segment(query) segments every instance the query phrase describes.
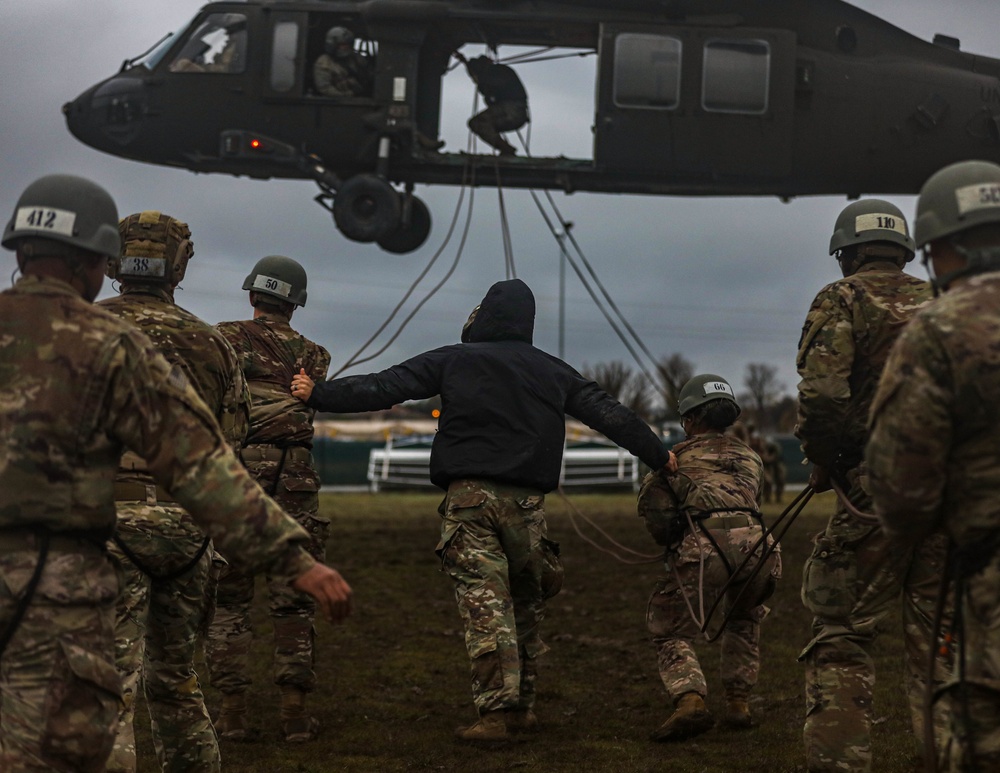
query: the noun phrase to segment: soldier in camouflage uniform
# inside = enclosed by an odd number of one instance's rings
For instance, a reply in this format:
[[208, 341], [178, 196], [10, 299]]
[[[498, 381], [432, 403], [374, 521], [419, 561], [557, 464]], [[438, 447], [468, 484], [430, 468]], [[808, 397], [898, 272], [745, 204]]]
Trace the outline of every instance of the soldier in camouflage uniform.
[[796, 362], [800, 373], [797, 432], [806, 457], [814, 465], [809, 484], [817, 491], [838, 487], [838, 505], [825, 530], [815, 537], [813, 551], [804, 568], [802, 599], [813, 615], [813, 637], [799, 657], [806, 662], [806, 716], [804, 735], [809, 771], [868, 771], [871, 765], [870, 735], [874, 667], [870, 650], [881, 623], [902, 593], [904, 598], [904, 630], [912, 720], [918, 739], [922, 734], [921, 697], [927, 669], [935, 588], [944, 562], [944, 543], [940, 537], [928, 541], [909, 555], [892, 549], [874, 519], [863, 456], [869, 407], [891, 346], [910, 317], [930, 299], [929, 284], [903, 272], [902, 268], [913, 256], [913, 245], [903, 214], [890, 203], [874, 199], [850, 203], [838, 217], [830, 247], [845, 277], [823, 288], [815, 298], [804, 325]]
[[957, 669], [941, 699], [950, 721], [949, 736], [942, 745], [942, 770], [983, 772], [1000, 770], [1000, 511], [996, 506], [1000, 492], [1000, 183], [1000, 166], [977, 160], [953, 165], [934, 174], [923, 186], [918, 202], [914, 238], [933, 264], [934, 282], [945, 294], [914, 317], [893, 348], [872, 405], [870, 438], [866, 455], [870, 468], [872, 494], [887, 538], [895, 551], [908, 551], [942, 527], [952, 540], [951, 579], [960, 606], [956, 611]]
[[[725, 433], [741, 412], [730, 384], [719, 376], [708, 374], [693, 377], [679, 392], [679, 412], [687, 439], [674, 447], [678, 463], [677, 473], [654, 472], [647, 475], [639, 494], [638, 511], [657, 543], [666, 546], [667, 579], [658, 582], [647, 607], [647, 624], [657, 648], [659, 675], [677, 709], [650, 737], [656, 741], [681, 741], [711, 729], [715, 722], [704, 701], [708, 688], [692, 642], [701, 635], [702, 624], [695, 620], [693, 609], [710, 609], [728, 583], [719, 617], [723, 617], [721, 671], [727, 706], [725, 724], [739, 728], [750, 727], [749, 694], [757, 682], [760, 660], [759, 645], [760, 623], [767, 611], [763, 604], [773, 593], [781, 572], [780, 555], [772, 552], [761, 567], [763, 527], [759, 510], [764, 471], [760, 457], [745, 442]], [[714, 633], [720, 630], [718, 620], [708, 628]]]
[[354, 34], [345, 27], [337, 26], [329, 29], [324, 40], [324, 53], [317, 58], [313, 67], [313, 82], [317, 92], [323, 96], [332, 97], [357, 96], [371, 93], [373, 74], [370, 60], [354, 50]]
[[35, 180], [22, 194], [3, 233], [2, 246], [15, 250], [22, 279], [0, 295], [0, 768], [13, 773], [99, 773], [112, 749], [122, 687], [114, 663], [114, 617], [119, 577], [104, 548], [115, 526], [114, 478], [125, 448], [144, 458], [157, 485], [180, 503], [220, 546], [251, 568], [274, 568], [301, 589], [317, 595], [330, 619], [341, 619], [350, 611], [350, 589], [337, 572], [316, 563], [303, 548], [308, 535], [256, 487], [227, 445], [215, 419], [179, 369], [171, 366], [139, 330], [91, 304], [101, 289], [107, 261], [120, 253], [116, 204], [104, 189], [78, 176], [54, 175]]
[[[123, 568], [123, 586], [116, 617], [116, 663], [122, 678], [124, 700], [115, 746], [107, 767], [108, 773], [132, 773], [137, 769], [133, 726], [136, 693], [142, 678], [157, 758], [163, 771], [219, 771], [220, 763], [218, 744], [194, 667], [197, 634], [205, 627], [209, 604], [208, 589], [214, 550], [193, 519], [156, 485], [143, 460], [127, 452], [116, 480], [117, 533], [109, 548]], [[98, 304], [143, 331], [171, 363], [182, 370], [220, 424], [223, 434], [235, 451], [242, 447], [249, 421], [249, 393], [233, 349], [217, 330], [174, 303], [174, 289], [183, 279], [194, 250], [187, 224], [152, 210], [128, 216], [118, 225], [123, 245], [121, 258], [109, 263], [108, 275], [120, 282], [121, 295]]]
[[316, 385], [304, 374], [293, 379], [293, 393], [313, 408], [341, 413], [384, 409], [408, 399], [426, 399], [440, 394], [443, 408], [429, 463], [432, 482], [448, 492], [439, 511], [443, 517], [437, 552], [454, 585], [471, 665], [473, 698], [480, 717], [475, 724], [455, 731], [461, 741], [508, 741], [511, 732], [534, 730], [536, 660], [546, 649], [538, 634], [547, 598], [558, 590], [558, 547], [547, 539], [543, 495], [558, 486], [567, 412], [633, 452], [654, 470], [674, 461], [657, 436], [636, 415], [562, 361], [533, 347], [534, 297], [522, 280], [495, 283], [465, 325], [461, 344], [431, 350], [377, 374], [342, 378]]
[[[234, 348], [251, 392], [250, 427], [241, 457], [253, 477], [310, 535], [308, 550], [319, 561], [324, 560], [330, 521], [318, 515], [320, 480], [311, 455], [314, 413], [288, 392], [292, 377], [302, 371], [319, 380], [325, 379], [331, 360], [327, 350], [296, 332], [289, 324], [295, 307], [307, 303], [306, 274], [300, 263], [283, 256], [269, 256], [259, 260], [243, 284], [254, 310], [252, 320], [220, 323], [218, 329]], [[207, 655], [212, 685], [223, 693], [223, 706], [217, 727], [223, 738], [240, 741], [248, 739], [246, 693], [251, 683], [248, 658], [253, 635], [250, 614], [254, 593], [254, 576], [234, 569], [225, 569], [220, 580], [216, 611], [210, 628]], [[292, 742], [308, 741], [316, 734], [317, 722], [306, 714], [305, 695], [317, 688], [313, 654], [315, 605], [309, 597], [291, 590], [279, 577], [267, 577], [275, 644], [274, 679], [281, 692], [281, 711], [285, 740]]]

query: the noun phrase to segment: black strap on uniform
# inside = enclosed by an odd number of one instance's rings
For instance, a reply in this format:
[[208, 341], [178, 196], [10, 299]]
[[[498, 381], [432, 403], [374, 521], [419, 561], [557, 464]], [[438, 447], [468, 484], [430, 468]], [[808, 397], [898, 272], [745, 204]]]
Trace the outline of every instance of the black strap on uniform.
[[0, 636], [0, 657], [2, 655], [14, 635], [29, 607], [41, 578], [48, 556], [50, 541], [50, 532], [46, 529], [41, 529], [36, 532], [40, 543], [38, 558], [31, 577], [15, 608], [14, 613], [6, 628]]
[[211, 541], [210, 537], [206, 536], [193, 558], [177, 569], [167, 573], [159, 574], [153, 571], [132, 551], [127, 547], [117, 534], [112, 539], [123, 553], [141, 572], [157, 582], [166, 582], [176, 579], [190, 571], [195, 567], [204, 555]]

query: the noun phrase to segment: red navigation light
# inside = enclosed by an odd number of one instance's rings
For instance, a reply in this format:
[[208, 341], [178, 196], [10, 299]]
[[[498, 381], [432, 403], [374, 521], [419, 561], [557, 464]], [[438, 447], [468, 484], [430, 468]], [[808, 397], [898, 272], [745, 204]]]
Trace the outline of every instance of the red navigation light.
[[250, 147], [253, 149], [258, 149], [262, 146], [260, 140], [256, 139], [251, 139], [250, 143]]

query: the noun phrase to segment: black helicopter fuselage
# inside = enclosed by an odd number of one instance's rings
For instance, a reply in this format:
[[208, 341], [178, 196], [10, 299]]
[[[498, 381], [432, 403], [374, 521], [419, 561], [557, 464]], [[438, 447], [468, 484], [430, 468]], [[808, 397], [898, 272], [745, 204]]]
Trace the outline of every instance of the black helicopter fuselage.
[[[768, 195], [914, 193], [931, 173], [950, 163], [975, 157], [1000, 162], [1000, 60], [961, 52], [955, 39], [923, 41], [841, 0], [668, 0], [304, 0], [206, 4], [188, 27], [64, 107], [70, 131], [83, 142], [117, 156], [193, 170], [265, 178], [312, 178], [334, 194], [342, 181], [367, 173], [395, 184], [496, 184], [499, 174], [505, 186], [627, 193], [695, 195]], [[478, 156], [425, 150], [417, 140], [438, 137], [443, 79], [454, 52], [470, 44], [548, 47], [597, 55], [597, 82], [571, 86], [595, 94], [592, 158]], [[312, 62], [322, 50], [326, 29], [343, 25], [367, 44], [375, 66], [370, 93], [344, 97], [321, 96], [312, 81]]]

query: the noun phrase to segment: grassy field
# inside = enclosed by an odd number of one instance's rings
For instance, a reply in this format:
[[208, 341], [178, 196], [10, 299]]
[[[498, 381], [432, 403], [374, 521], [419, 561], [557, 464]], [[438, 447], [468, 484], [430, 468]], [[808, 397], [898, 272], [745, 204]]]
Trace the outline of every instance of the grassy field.
[[[281, 743], [276, 690], [270, 675], [270, 632], [262, 599], [257, 605], [256, 667], [251, 697], [256, 742], [246, 744], [223, 743], [223, 770], [245, 773], [284, 773], [424, 771], [671, 771], [675, 773], [766, 770], [770, 773], [805, 770], [801, 740], [803, 668], [795, 659], [809, 637], [809, 618], [799, 599], [801, 569], [811, 534], [820, 528], [834, 505], [828, 494], [816, 497], [785, 538], [784, 575], [762, 627], [762, 678], [751, 704], [758, 726], [746, 731], [715, 729], [690, 742], [667, 745], [650, 743], [646, 737], [670, 712], [643, 620], [650, 588], [663, 572], [662, 564], [625, 565], [589, 545], [576, 533], [566, 504], [553, 494], [547, 503], [550, 536], [562, 544], [567, 579], [562, 593], [552, 600], [542, 634], [552, 651], [540, 662], [538, 713], [544, 730], [528, 740], [504, 748], [481, 750], [454, 741], [453, 728], [474, 721], [462, 632], [448, 577], [440, 573], [433, 550], [438, 534], [437, 495], [389, 494], [324, 494], [321, 508], [333, 522], [329, 561], [343, 572], [355, 589], [356, 613], [344, 626], [317, 625], [317, 667], [321, 688], [311, 698], [311, 707], [324, 726], [321, 739], [292, 747]], [[878, 642], [876, 724], [873, 734], [875, 771], [913, 771], [919, 766], [903, 698], [898, 616]], [[623, 544], [649, 555], [657, 551], [635, 514], [633, 495], [574, 495], [573, 504]], [[717, 644], [699, 647], [709, 684], [709, 706], [722, 713]], [[155, 771], [144, 706], [137, 712], [141, 771]], [[208, 687], [209, 706], [215, 714], [221, 697]], [[782, 508], [771, 504], [764, 511], [773, 518]], [[593, 528], [580, 521], [581, 531], [594, 536]]]

